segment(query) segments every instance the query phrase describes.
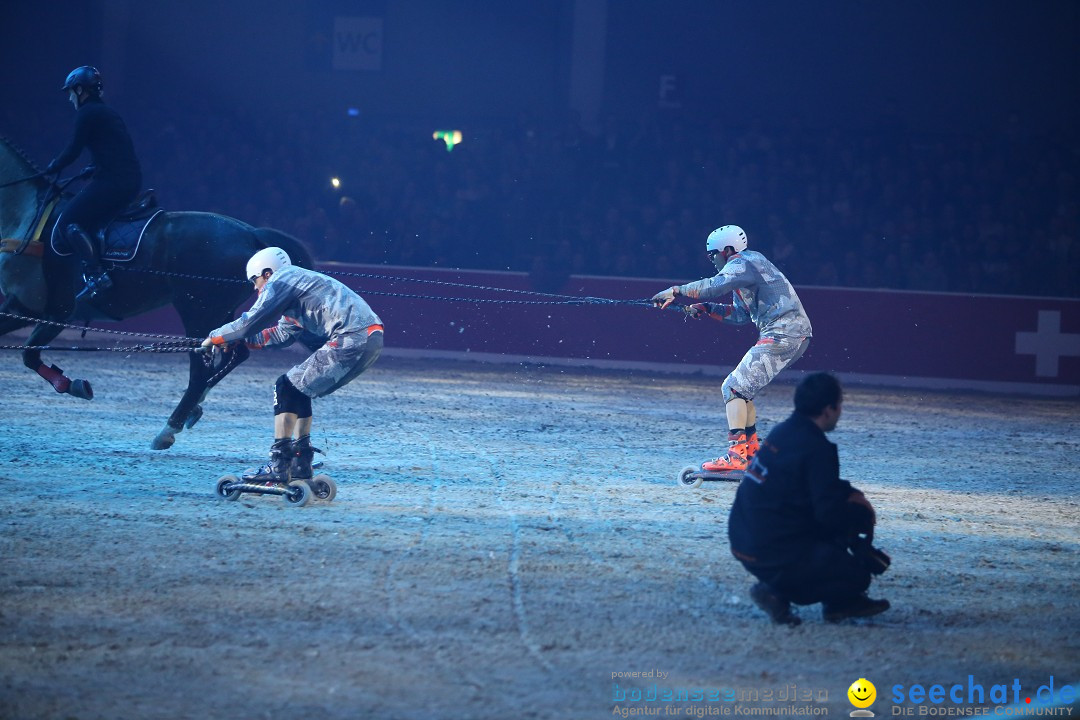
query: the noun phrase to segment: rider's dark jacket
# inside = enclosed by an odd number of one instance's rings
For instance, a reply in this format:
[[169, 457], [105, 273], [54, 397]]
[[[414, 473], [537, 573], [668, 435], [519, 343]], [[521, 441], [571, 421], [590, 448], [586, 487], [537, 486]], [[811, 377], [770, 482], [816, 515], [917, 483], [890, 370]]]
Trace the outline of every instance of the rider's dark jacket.
[[96, 231], [134, 199], [142, 184], [142, 174], [131, 137], [124, 122], [118, 113], [98, 98], [90, 97], [77, 110], [73, 135], [69, 144], [49, 165], [49, 170], [61, 170], [75, 160], [84, 149], [88, 150], [95, 169], [91, 182], [70, 202], [64, 212], [64, 223], [77, 223], [89, 232]]

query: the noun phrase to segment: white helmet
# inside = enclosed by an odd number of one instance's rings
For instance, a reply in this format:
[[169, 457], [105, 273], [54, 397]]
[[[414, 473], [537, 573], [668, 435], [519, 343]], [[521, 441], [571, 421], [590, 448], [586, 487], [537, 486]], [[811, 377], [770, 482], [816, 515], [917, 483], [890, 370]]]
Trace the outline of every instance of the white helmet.
[[288, 254], [279, 247], [267, 247], [254, 254], [247, 263], [246, 270], [246, 275], [249, 280], [253, 280], [262, 274], [266, 268], [276, 272], [284, 267], [292, 264]]
[[708, 237], [706, 246], [708, 252], [715, 251], [722, 251], [726, 246], [731, 246], [736, 253], [740, 252], [746, 249], [748, 244], [746, 234], [744, 230], [738, 226], [732, 225], [725, 225], [711, 232]]

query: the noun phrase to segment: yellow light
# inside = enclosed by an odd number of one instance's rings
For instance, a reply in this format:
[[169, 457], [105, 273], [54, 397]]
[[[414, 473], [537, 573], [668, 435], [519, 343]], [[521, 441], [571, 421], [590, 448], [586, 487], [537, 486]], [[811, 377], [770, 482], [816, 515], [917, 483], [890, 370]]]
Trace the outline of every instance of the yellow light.
[[332, 177], [330, 181], [332, 186], [336, 189], [341, 187], [341, 183], [340, 178], [336, 177]]

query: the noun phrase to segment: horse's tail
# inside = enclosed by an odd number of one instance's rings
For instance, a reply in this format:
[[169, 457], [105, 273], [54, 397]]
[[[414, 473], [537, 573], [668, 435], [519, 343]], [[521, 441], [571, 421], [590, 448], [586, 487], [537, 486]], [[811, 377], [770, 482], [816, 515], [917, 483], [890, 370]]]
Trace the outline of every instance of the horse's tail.
[[274, 228], [264, 227], [255, 229], [255, 234], [264, 247], [279, 247], [286, 251], [293, 264], [311, 270], [314, 266], [313, 256], [305, 244], [297, 238]]

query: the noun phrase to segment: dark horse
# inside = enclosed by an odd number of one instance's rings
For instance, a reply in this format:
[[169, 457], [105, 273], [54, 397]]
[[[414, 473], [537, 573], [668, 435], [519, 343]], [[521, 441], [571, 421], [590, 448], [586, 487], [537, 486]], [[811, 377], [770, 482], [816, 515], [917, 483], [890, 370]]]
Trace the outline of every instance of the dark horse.
[[[4, 299], [0, 312], [63, 323], [74, 319], [123, 319], [171, 304], [179, 314], [188, 338], [202, 338], [217, 327], [231, 320], [240, 304], [252, 295], [251, 283], [208, 279], [215, 278], [243, 280], [246, 262], [258, 250], [268, 246], [283, 247], [296, 265], [311, 268], [312, 257], [298, 240], [276, 230], [255, 227], [226, 216], [203, 212], [162, 212], [148, 225], [135, 260], [118, 265], [111, 273], [115, 286], [90, 304], [74, 302], [80, 270], [71, 259], [48, 254], [50, 286], [46, 288], [42, 247], [34, 243], [17, 252], [21, 243], [7, 243], [0, 255], [0, 291]], [[38, 210], [56, 188], [40, 176], [35, 165], [5, 139], [0, 136], [0, 238], [26, 239], [33, 233]], [[185, 426], [190, 428], [202, 415], [201, 402], [210, 388], [248, 355], [242, 345], [221, 363], [208, 367], [201, 355], [190, 351], [188, 387], [164, 427], [151, 442], [152, 449], [167, 449]], [[49, 381], [58, 392], [92, 400], [93, 394], [88, 381], [68, 379], [59, 368], [43, 364], [40, 350], [27, 349], [22, 352], [24, 364]], [[36, 323], [25, 345], [48, 345], [63, 329], [54, 324]], [[0, 316], [0, 336], [31, 323], [23, 320]], [[45, 227], [41, 234], [47, 245], [51, 227]]]

